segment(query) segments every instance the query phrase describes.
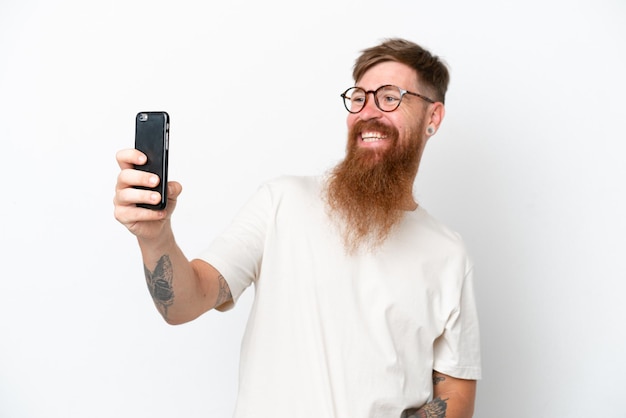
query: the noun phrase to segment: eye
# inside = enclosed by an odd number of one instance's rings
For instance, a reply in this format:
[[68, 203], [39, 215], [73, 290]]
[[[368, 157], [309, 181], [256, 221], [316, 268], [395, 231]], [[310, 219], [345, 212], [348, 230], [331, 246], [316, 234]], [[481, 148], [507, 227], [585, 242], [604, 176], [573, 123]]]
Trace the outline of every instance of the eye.
[[400, 97], [397, 95], [389, 94], [385, 94], [380, 97], [379, 100], [387, 104], [391, 104], [392, 105], [396, 103], [400, 100]]
[[380, 105], [384, 107], [384, 110], [390, 109], [394, 108], [398, 106], [401, 99], [401, 92], [398, 87], [392, 86], [382, 86], [377, 92], [377, 98]]
[[365, 100], [365, 96], [364, 94], [359, 92], [354, 92], [350, 97], [351, 102], [357, 104], [362, 104]]

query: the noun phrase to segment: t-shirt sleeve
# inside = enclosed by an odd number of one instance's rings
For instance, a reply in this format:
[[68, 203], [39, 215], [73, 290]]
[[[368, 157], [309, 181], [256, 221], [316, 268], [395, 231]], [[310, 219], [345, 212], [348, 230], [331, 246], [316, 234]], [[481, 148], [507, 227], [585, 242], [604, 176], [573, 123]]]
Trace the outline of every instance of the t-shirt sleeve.
[[198, 258], [207, 262], [217, 269], [228, 284], [233, 298], [233, 303], [223, 305], [217, 309], [224, 311], [232, 308], [245, 289], [256, 280], [259, 274], [263, 257], [263, 252], [267, 230], [271, 216], [272, 200], [268, 185], [262, 185], [250, 200], [246, 203], [223, 233], [212, 242], [207, 249], [199, 254]]
[[473, 268], [470, 266], [465, 275], [458, 305], [449, 317], [442, 334], [434, 343], [434, 362], [433, 369], [456, 378], [476, 380], [481, 378], [481, 360], [479, 327], [473, 283]]

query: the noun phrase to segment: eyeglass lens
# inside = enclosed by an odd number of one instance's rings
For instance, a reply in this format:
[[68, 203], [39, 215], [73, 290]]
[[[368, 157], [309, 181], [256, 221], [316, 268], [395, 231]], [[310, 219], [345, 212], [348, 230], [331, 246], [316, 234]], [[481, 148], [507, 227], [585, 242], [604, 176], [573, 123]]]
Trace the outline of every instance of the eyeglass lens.
[[[387, 85], [379, 87], [374, 93], [375, 102], [378, 108], [383, 111], [388, 112], [395, 110], [400, 104], [403, 95], [401, 89], [396, 86]], [[361, 88], [357, 87], [354, 87], [347, 90], [343, 95], [345, 107], [349, 112], [356, 113], [362, 110], [366, 103], [368, 92]]]

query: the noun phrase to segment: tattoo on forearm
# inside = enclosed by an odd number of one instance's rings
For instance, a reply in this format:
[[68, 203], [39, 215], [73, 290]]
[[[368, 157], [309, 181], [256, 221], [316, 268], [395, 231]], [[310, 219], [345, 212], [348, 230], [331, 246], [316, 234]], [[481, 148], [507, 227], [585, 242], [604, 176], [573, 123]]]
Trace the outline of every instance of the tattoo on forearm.
[[438, 397], [417, 410], [414, 408], [403, 411], [401, 418], [446, 418], [447, 402], [448, 399], [442, 399]]
[[226, 281], [222, 275], [218, 276], [219, 286], [219, 290], [216, 302], [214, 307], [218, 307], [223, 304], [223, 303], [232, 299], [232, 295], [229, 287]]
[[168, 307], [172, 305], [174, 301], [174, 294], [172, 285], [173, 277], [173, 270], [171, 261], [168, 255], [163, 255], [158, 261], [153, 273], [144, 264], [144, 271], [148, 288], [155, 304], [157, 308], [164, 318], [167, 318]]

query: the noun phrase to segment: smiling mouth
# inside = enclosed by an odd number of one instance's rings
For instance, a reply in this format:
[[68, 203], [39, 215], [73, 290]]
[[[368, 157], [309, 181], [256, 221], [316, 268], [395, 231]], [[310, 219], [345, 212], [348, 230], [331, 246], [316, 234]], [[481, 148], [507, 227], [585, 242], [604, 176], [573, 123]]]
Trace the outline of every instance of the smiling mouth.
[[381, 141], [387, 139], [387, 135], [382, 134], [379, 132], [362, 132], [361, 134], [361, 138], [363, 142], [369, 142], [367, 143]]

